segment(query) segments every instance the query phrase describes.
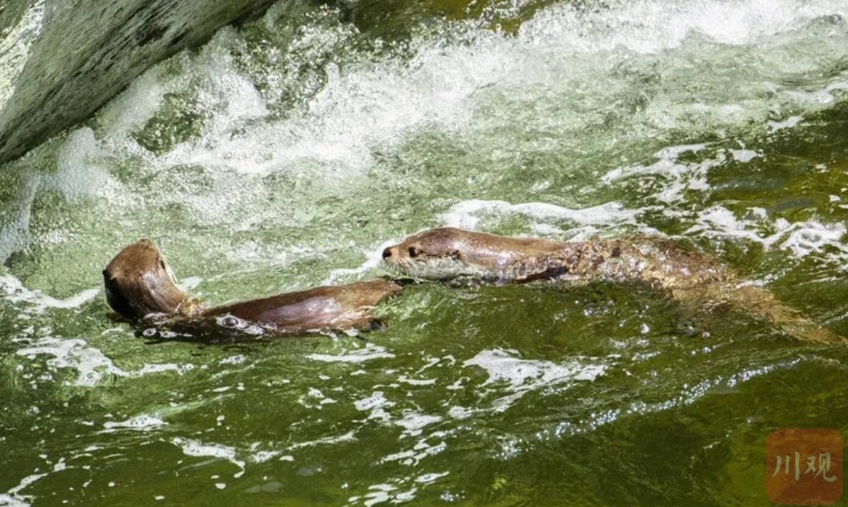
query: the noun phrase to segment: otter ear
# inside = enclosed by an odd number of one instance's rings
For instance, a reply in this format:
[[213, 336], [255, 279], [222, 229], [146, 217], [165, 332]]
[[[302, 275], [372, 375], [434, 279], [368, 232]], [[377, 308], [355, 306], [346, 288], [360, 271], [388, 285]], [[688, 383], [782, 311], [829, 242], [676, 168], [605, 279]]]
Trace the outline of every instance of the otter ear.
[[448, 254], [450, 258], [454, 260], [458, 260], [459, 259], [461, 255], [459, 250], [450, 250]]

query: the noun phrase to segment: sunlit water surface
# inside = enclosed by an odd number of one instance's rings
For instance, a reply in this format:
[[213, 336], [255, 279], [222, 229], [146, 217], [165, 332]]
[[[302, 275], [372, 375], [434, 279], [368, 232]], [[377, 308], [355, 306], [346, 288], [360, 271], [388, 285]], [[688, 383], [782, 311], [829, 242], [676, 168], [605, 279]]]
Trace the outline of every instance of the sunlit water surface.
[[247, 27], [225, 29], [195, 53], [183, 53], [147, 72], [92, 119], [0, 170], [0, 259], [0, 505], [114, 505], [163, 503], [209, 505], [748, 505], [765, 503], [765, 436], [778, 427], [825, 427], [848, 431], [847, 350], [843, 347], [802, 344], [742, 312], [716, 315], [693, 334], [680, 307], [645, 288], [598, 283], [575, 287], [414, 285], [379, 311], [389, 327], [362, 336], [341, 334], [208, 347], [187, 343], [144, 344], [128, 325], [111, 320], [100, 289], [100, 270], [122, 245], [146, 236], [160, 243], [185, 286], [214, 303], [378, 276], [381, 248], [419, 230], [439, 225], [566, 240], [640, 232], [683, 238], [836, 332], [848, 335], [846, 216], [848, 212], [848, 5], [843, 1], [646, 1], [577, 5], [536, 1], [492, 4], [363, 2], [343, 10], [284, 2]]

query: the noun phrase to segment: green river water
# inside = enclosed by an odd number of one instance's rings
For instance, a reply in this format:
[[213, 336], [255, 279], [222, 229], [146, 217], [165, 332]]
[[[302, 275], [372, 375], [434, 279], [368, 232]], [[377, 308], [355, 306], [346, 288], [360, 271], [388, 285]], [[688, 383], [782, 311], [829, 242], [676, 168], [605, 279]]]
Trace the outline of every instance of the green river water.
[[184, 343], [146, 344], [129, 325], [112, 320], [101, 291], [101, 269], [122, 246], [144, 236], [159, 242], [183, 284], [212, 304], [382, 275], [381, 248], [425, 228], [448, 225], [504, 234], [569, 239], [641, 233], [680, 237], [832, 330], [848, 337], [848, 3], [835, 0], [657, 0], [590, 2], [361, 2], [342, 8], [282, 1], [256, 22], [220, 31], [206, 46], [155, 66], [83, 125], [54, 138], [0, 172], [0, 505], [693, 505], [766, 505], [766, 437], [780, 427], [832, 428], [848, 435], [848, 348], [801, 343], [747, 314], [713, 314], [692, 334], [680, 306], [645, 288], [612, 284], [503, 286], [413, 285], [379, 310], [388, 328], [362, 335], [337, 334], [212, 346]]

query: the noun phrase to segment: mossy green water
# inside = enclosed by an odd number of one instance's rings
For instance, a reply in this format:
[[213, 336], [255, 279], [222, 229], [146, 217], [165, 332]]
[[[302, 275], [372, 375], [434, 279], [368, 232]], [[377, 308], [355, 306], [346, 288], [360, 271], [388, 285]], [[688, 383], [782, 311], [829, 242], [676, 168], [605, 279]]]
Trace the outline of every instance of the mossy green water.
[[628, 3], [585, 5], [532, 2], [521, 8], [462, 2], [359, 4], [353, 10], [284, 2], [255, 24], [223, 31], [205, 47], [154, 68], [85, 125], [51, 141], [0, 172], [0, 236], [5, 265], [0, 281], [0, 432], [0, 503], [102, 505], [150, 503], [213, 505], [378, 505], [382, 503], [492, 505], [766, 505], [765, 438], [778, 427], [821, 427], [846, 431], [845, 347], [802, 344], [742, 312], [697, 316], [645, 288], [597, 282], [574, 286], [413, 285], [378, 311], [389, 327], [363, 335], [337, 334], [212, 346], [183, 343], [145, 344], [127, 324], [112, 321], [99, 289], [102, 266], [125, 244], [146, 236], [160, 243], [179, 277], [212, 304], [383, 274], [378, 262], [382, 246], [424, 228], [448, 224], [504, 234], [573, 239], [640, 232], [674, 236], [718, 257], [745, 279], [768, 286], [785, 302], [842, 335], [848, 335], [845, 242], [848, 70], [840, 50], [848, 41], [844, 7], [837, 2], [813, 5], [784, 0], [779, 5], [651, 2], [638, 23]]

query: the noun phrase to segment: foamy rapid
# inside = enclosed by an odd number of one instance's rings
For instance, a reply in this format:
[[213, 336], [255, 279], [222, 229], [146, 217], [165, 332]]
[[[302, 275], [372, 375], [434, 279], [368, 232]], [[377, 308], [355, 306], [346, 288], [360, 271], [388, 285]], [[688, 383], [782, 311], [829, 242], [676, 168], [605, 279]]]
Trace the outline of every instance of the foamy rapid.
[[[503, 463], [522, 453], [557, 462], [547, 443], [574, 449], [567, 436], [594, 432], [600, 445], [632, 448], [632, 428], [596, 431], [605, 425], [642, 424], [639, 415], [654, 414], [644, 429], [683, 406], [697, 415], [701, 400], [719, 394], [757, 401], [747, 381], [775, 382], [774, 370], [796, 366], [797, 350], [775, 340], [766, 347], [741, 333], [760, 332], [744, 315], [722, 320], [732, 331], [704, 342], [678, 336], [670, 320], [680, 316], [654, 299], [600, 288], [411, 286], [386, 306], [388, 328], [357, 338], [325, 336], [233, 347], [124, 343], [100, 349], [103, 337], [130, 338], [129, 325], [108, 323], [100, 270], [122, 246], [145, 236], [160, 244], [186, 287], [212, 304], [385, 275], [381, 251], [419, 230], [440, 226], [571, 241], [638, 233], [691, 238], [699, 245], [760, 245], [781, 267], [762, 275], [784, 283], [819, 269], [834, 279], [847, 269], [843, 144], [812, 146], [818, 135], [832, 141], [838, 124], [827, 115], [843, 111], [848, 100], [848, 4], [843, 0], [636, 0], [597, 3], [495, 2], [523, 20], [510, 34], [491, 29], [487, 19], [439, 20], [438, 28], [410, 26], [401, 41], [377, 41], [331, 7], [314, 8], [309, 2], [280, 2], [254, 24], [222, 30], [207, 44], [148, 70], [95, 116], [0, 170], [0, 317], [5, 318], [9, 399], [26, 401], [10, 410], [13, 423], [36, 421], [45, 448], [68, 450], [62, 456], [23, 455], [0, 504], [17, 506], [52, 499], [80, 503], [77, 475], [126, 473], [112, 456], [136, 456], [149, 470], [184, 470], [180, 479], [226, 499], [244, 493], [288, 495], [308, 480], [329, 504], [372, 505], [413, 501], [475, 503], [509, 500], [524, 488], [542, 493], [546, 478]], [[22, 31], [0, 50], [0, 103], [9, 89], [30, 36]], [[46, 401], [44, 385], [80, 396], [81, 423]], [[715, 432], [718, 444], [749, 441], [755, 426], [729, 417], [730, 425]], [[821, 308], [831, 294], [819, 291], [809, 301], [812, 313], [844, 315], [844, 308]], [[827, 371], [830, 349], [810, 349], [810, 372]], [[496, 305], [543, 311], [515, 320]], [[28, 453], [25, 428], [7, 442]], [[37, 27], [42, 1], [19, 26]], [[128, 499], [94, 480], [89, 491]], [[763, 421], [786, 416], [762, 403]], [[464, 463], [496, 460], [469, 473]], [[569, 336], [573, 318], [582, 335]], [[155, 490], [155, 500], [174, 500]]]

